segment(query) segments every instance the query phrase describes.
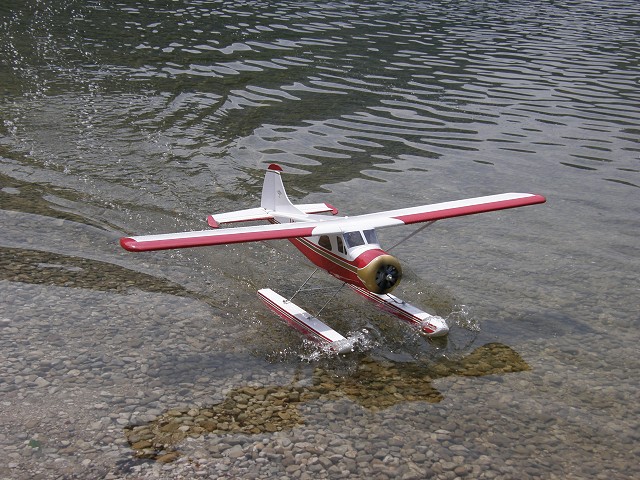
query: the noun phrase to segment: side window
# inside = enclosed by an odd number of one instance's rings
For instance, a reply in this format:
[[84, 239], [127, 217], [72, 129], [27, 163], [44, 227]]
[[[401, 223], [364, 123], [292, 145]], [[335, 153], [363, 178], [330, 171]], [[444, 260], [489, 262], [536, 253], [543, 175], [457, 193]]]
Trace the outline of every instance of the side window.
[[344, 246], [342, 238], [339, 235], [337, 238], [336, 236], [337, 242], [337, 248], [340, 253], [345, 254], [346, 254], [346, 250]]
[[353, 247], [362, 245], [365, 243], [360, 232], [355, 230], [354, 232], [349, 232], [344, 234], [344, 239], [346, 243], [348, 248], [352, 248]]
[[320, 246], [328, 250], [330, 250], [332, 249], [330, 240], [328, 236], [326, 235], [324, 235], [319, 238], [319, 242], [318, 242]]
[[371, 229], [372, 230], [364, 230], [363, 232], [366, 240], [368, 244], [379, 244], [375, 230]]

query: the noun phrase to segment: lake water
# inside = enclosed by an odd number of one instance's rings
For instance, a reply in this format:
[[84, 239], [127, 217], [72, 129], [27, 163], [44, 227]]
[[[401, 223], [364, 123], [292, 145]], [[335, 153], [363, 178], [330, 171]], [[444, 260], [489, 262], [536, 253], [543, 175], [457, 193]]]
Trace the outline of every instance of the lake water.
[[[639, 422], [640, 202], [640, 7], [637, 1], [413, 2], [72, 1], [0, 0], [0, 415], [0, 477], [9, 478], [465, 478], [636, 478], [640, 475]], [[449, 320], [449, 341], [434, 343], [342, 291], [322, 317], [342, 332], [367, 332], [362, 350], [342, 358], [324, 354], [266, 310], [255, 294], [263, 286], [290, 295], [312, 270], [286, 241], [134, 255], [119, 248], [119, 236], [204, 228], [207, 214], [257, 206], [267, 164], [282, 164], [288, 193], [296, 203], [329, 202], [348, 215], [513, 191], [545, 194], [545, 205], [438, 222], [394, 250], [408, 273], [397, 294]], [[390, 246], [412, 229], [380, 230], [382, 244]], [[323, 295], [301, 297], [312, 310]]]

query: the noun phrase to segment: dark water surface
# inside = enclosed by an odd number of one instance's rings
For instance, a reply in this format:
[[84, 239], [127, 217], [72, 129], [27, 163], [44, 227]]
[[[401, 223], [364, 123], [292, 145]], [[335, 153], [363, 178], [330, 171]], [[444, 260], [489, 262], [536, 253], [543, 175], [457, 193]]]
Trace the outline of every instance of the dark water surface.
[[[640, 476], [638, 355], [640, 296], [640, 5], [637, 1], [425, 2], [55, 1], [0, 1], [0, 395], [0, 476], [10, 478], [132, 477], [371, 478], [630, 478]], [[329, 201], [346, 215], [511, 191], [536, 192], [549, 198], [545, 205], [439, 222], [395, 250], [410, 272], [398, 294], [448, 319], [452, 330], [448, 344], [433, 344], [343, 292], [324, 318], [343, 332], [368, 331], [368, 351], [345, 358], [326, 358], [264, 309], [254, 292], [265, 286], [290, 294], [311, 270], [286, 242], [133, 255], [119, 249], [118, 236], [204, 228], [206, 214], [252, 207], [258, 203], [265, 166], [274, 161], [284, 166], [289, 196], [302, 203]], [[405, 231], [381, 230], [383, 244], [392, 245]]]

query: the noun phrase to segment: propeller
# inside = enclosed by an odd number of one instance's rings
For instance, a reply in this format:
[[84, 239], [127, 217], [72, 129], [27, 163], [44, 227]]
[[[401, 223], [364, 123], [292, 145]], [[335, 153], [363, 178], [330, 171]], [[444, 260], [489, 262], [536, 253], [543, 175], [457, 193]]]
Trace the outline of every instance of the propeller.
[[400, 273], [398, 269], [394, 265], [390, 264], [383, 264], [376, 272], [375, 282], [381, 292], [386, 292], [393, 288], [399, 279], [400, 277]]

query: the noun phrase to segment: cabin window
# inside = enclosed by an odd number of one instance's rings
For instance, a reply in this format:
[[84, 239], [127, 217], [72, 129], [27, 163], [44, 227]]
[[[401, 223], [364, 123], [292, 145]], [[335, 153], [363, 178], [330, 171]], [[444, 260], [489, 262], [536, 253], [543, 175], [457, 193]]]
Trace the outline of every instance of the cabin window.
[[318, 242], [320, 246], [328, 250], [330, 250], [332, 249], [330, 240], [328, 236], [326, 235], [324, 235], [319, 238], [319, 242]]
[[346, 254], [346, 250], [342, 239], [339, 235], [337, 238], [336, 236], [337, 244], [337, 249], [340, 253], [345, 254]]
[[358, 230], [353, 232], [348, 232], [343, 235], [348, 248], [350, 248], [362, 245], [365, 243], [361, 233]]
[[375, 230], [371, 229], [369, 230], [364, 230], [363, 233], [368, 244], [379, 244]]

